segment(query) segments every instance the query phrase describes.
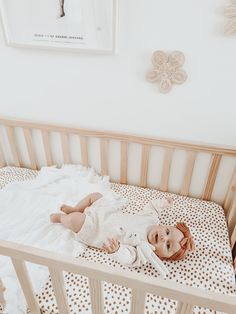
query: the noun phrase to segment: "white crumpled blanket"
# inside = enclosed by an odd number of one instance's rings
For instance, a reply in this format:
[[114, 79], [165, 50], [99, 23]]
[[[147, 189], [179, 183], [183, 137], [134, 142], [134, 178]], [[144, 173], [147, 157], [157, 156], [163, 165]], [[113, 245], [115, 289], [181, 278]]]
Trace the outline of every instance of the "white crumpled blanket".
[[[10, 184], [0, 191], [0, 239], [32, 246], [72, 256], [76, 248], [76, 255], [84, 252], [85, 246], [76, 241], [73, 232], [65, 228], [59, 224], [51, 224], [49, 217], [51, 213], [59, 211], [61, 204], [65, 203], [71, 205], [75, 204], [88, 194], [94, 192], [99, 192], [108, 197], [111, 197], [111, 201], [118, 201], [113, 192], [110, 188], [109, 177], [99, 177], [92, 169], [83, 168], [82, 166], [66, 165], [60, 169], [53, 167], [45, 167], [41, 169], [37, 178], [32, 180]], [[27, 307], [25, 301], [9, 258], [0, 256], [0, 276], [6, 289], [4, 295], [6, 302], [4, 313], [12, 314], [25, 313]], [[48, 276], [47, 268], [38, 265], [27, 263], [28, 268], [36, 294], [42, 288]]]

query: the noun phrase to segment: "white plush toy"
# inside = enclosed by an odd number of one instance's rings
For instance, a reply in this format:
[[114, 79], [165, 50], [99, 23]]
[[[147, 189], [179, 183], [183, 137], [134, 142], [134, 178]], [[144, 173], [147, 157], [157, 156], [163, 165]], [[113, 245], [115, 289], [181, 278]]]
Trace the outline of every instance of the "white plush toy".
[[[122, 229], [120, 234], [121, 236], [121, 240], [122, 244], [125, 244], [133, 246], [137, 248], [138, 253], [141, 258], [141, 262], [144, 266], [149, 261], [153, 267], [157, 270], [162, 277], [165, 277], [169, 272], [164, 264], [158, 256], [154, 253], [155, 247], [146, 241], [141, 240], [138, 234], [133, 232], [126, 232]], [[172, 206], [173, 202], [173, 198], [167, 198], [163, 199], [157, 199], [150, 202], [145, 206], [143, 211], [140, 215], [151, 215], [155, 217], [159, 218], [160, 213], [162, 210]]]
[[165, 277], [169, 272], [165, 265], [164, 264], [158, 256], [154, 253], [155, 247], [149, 243], [145, 241], [141, 240], [138, 234], [133, 232], [125, 232], [122, 228], [121, 233], [123, 233], [122, 238], [122, 244], [125, 244], [130, 245], [136, 247], [139, 255], [141, 259], [141, 263], [144, 265], [148, 262], [150, 262], [153, 267], [157, 270], [162, 277]]

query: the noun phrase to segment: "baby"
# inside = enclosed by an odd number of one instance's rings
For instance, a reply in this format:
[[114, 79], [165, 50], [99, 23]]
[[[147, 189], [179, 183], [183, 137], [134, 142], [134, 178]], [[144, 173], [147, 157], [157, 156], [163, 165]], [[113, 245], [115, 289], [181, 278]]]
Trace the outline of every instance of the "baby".
[[152, 214], [144, 212], [141, 214], [133, 215], [122, 213], [119, 209], [118, 201], [112, 201], [105, 197], [99, 193], [92, 193], [80, 201], [77, 205], [73, 207], [65, 205], [60, 206], [63, 213], [56, 213], [51, 215], [50, 219], [52, 223], [61, 223], [67, 228], [76, 233], [77, 239], [87, 245], [98, 248], [110, 254], [117, 261], [127, 266], [141, 266], [141, 257], [135, 246], [122, 242], [122, 235], [127, 231], [131, 234], [138, 235], [140, 239], [146, 241], [151, 244], [155, 254], [161, 259], [170, 260], [179, 260], [184, 258], [190, 250], [194, 250], [194, 243], [188, 228], [184, 223], [177, 223], [175, 227], [173, 226], [160, 225], [158, 216], [156, 211], [171, 206], [173, 202], [172, 198], [168, 198], [156, 201]]

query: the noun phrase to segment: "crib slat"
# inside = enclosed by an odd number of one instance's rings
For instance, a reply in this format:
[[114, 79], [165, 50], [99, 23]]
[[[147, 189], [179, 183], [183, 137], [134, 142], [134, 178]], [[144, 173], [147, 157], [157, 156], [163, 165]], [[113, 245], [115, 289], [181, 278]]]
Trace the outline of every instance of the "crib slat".
[[2, 146], [0, 141], [0, 167], [2, 167], [6, 166], [6, 162], [3, 151]]
[[235, 224], [231, 237], [231, 248], [233, 251], [234, 246], [236, 243], [236, 226]]
[[70, 313], [67, 298], [64, 281], [63, 275], [62, 271], [58, 270], [54, 268], [49, 267], [49, 271], [51, 278], [52, 283], [55, 296], [59, 313], [60, 314]]
[[26, 266], [24, 261], [19, 260], [12, 258], [11, 259], [23, 292], [29, 309], [31, 314], [41, 314], [40, 309], [38, 303], [34, 294], [32, 285], [29, 276]]
[[190, 186], [193, 172], [194, 167], [197, 154], [196, 152], [188, 152], [188, 156], [187, 160], [185, 173], [184, 180], [182, 187], [181, 192], [180, 194], [184, 196], [188, 196]]
[[87, 142], [87, 138], [84, 136], [80, 136], [80, 140], [81, 154], [81, 158], [82, 164], [84, 167], [88, 167], [88, 155]]
[[205, 186], [205, 187], [202, 198], [204, 200], [211, 200], [211, 197], [216, 179], [222, 155], [217, 154], [213, 154], [213, 155], [209, 172]]
[[147, 185], [148, 166], [149, 154], [150, 150], [150, 146], [148, 145], [142, 145], [142, 153], [141, 168], [140, 185], [142, 187], [146, 187]]
[[229, 209], [233, 193], [234, 193], [234, 189], [236, 189], [236, 167], [235, 167], [230, 183], [228, 189], [224, 202], [224, 205], [223, 206], [226, 213], [227, 213], [228, 209]]
[[108, 173], [108, 141], [105, 139], [100, 139], [100, 153], [101, 169], [101, 175], [107, 175]]
[[144, 313], [145, 301], [145, 293], [143, 291], [135, 290], [137, 289], [132, 289], [132, 293], [131, 308], [131, 314], [142, 314]]
[[227, 213], [226, 217], [228, 225], [229, 236], [231, 237], [231, 236], [233, 232], [233, 230], [236, 224], [236, 191], [234, 194], [234, 197], [230, 207]]
[[18, 150], [16, 141], [13, 127], [10, 127], [6, 126], [6, 128], [8, 139], [12, 154], [14, 161], [14, 165], [18, 167], [22, 166], [21, 165], [21, 162]]
[[43, 130], [41, 131], [42, 133], [43, 142], [44, 146], [44, 149], [46, 157], [47, 166], [51, 166], [53, 164], [52, 160], [51, 149], [49, 137], [49, 133], [47, 131]]
[[103, 296], [101, 284], [101, 281], [99, 280], [89, 278], [89, 286], [91, 303], [92, 311], [93, 314], [103, 314], [104, 312]]
[[121, 160], [120, 171], [120, 183], [123, 184], [127, 184], [127, 174], [128, 156], [128, 143], [123, 141], [120, 142], [121, 155], [120, 160]]
[[164, 164], [162, 169], [162, 173], [161, 180], [160, 190], [165, 192], [166, 191], [168, 190], [168, 185], [170, 172], [172, 160], [173, 152], [175, 150], [168, 148], [165, 152]]
[[69, 164], [71, 163], [70, 152], [69, 143], [68, 134], [62, 133], [60, 133], [61, 142], [63, 157], [63, 161], [65, 164]]
[[179, 300], [178, 302], [177, 308], [176, 310], [176, 314], [192, 314], [193, 312], [193, 306], [189, 304], [180, 302]]
[[31, 168], [34, 170], [36, 170], [38, 169], [37, 165], [36, 156], [33, 146], [33, 142], [30, 129], [26, 128], [23, 128], [23, 129], [25, 140], [27, 147], [28, 153], [30, 160], [31, 164]]

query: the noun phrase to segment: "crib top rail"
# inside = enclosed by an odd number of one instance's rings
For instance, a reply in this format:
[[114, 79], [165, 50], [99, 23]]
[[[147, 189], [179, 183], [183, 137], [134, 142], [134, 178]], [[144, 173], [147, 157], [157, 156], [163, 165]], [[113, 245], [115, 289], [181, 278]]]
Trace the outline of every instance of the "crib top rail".
[[[145, 294], [148, 293], [165, 297], [179, 301], [179, 304], [186, 304], [186, 299], [191, 306], [196, 305], [233, 314], [236, 310], [236, 300], [235, 296], [225, 295], [204, 290], [197, 288], [181, 285], [172, 281], [159, 278], [154, 278], [131, 272], [120, 270], [100, 264], [90, 262], [82, 258], [71, 258], [73, 257], [53, 253], [48, 251], [18, 244], [6, 241], [0, 240], [0, 255], [10, 256], [17, 271], [20, 267], [22, 271], [26, 272], [25, 277], [29, 278], [24, 262], [26, 261], [46, 266], [48, 267], [52, 278], [55, 274], [53, 285], [54, 285], [58, 276], [60, 277], [62, 271], [77, 273], [87, 277], [92, 280], [98, 280], [100, 285], [102, 280], [130, 288], [131, 288], [134, 293], [139, 291], [145, 299]], [[60, 285], [64, 285], [63, 280], [58, 284]], [[25, 280], [23, 283], [22, 286], [26, 285]], [[28, 284], [28, 288], [24, 290], [29, 289], [29, 282]], [[65, 287], [61, 287], [62, 291]]]
[[225, 155], [229, 155], [236, 156], [236, 147], [227, 146], [221, 145], [215, 145], [203, 143], [174, 140], [167, 139], [155, 137], [156, 138], [148, 137], [143, 137], [139, 136], [113, 132], [89, 130], [90, 129], [83, 129], [71, 127], [67, 127], [49, 124], [39, 123], [35, 123], [24, 121], [15, 120], [7, 119], [0, 118], [0, 125], [17, 128], [16, 127], [31, 129], [35, 129], [42, 130], [49, 132], [55, 132], [69, 134], [76, 134], [81, 136], [90, 137], [104, 138], [108, 139], [112, 139], [120, 141], [136, 143], [145, 145], [158, 146], [173, 148], [177, 148], [194, 151], [201, 152], [208, 152], [216, 154]]

